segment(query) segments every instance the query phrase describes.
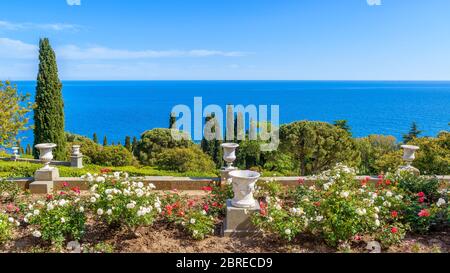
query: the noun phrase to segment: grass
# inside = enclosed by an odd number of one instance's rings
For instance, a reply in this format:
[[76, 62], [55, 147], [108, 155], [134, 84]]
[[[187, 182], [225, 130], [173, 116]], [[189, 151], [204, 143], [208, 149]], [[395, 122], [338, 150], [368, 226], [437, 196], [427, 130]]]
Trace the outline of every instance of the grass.
[[[219, 173], [209, 172], [205, 173], [199, 172], [190, 172], [180, 173], [172, 171], [161, 170], [154, 167], [145, 166], [145, 167], [128, 166], [122, 167], [109, 167], [93, 165], [87, 165], [82, 169], [78, 169], [62, 166], [58, 166], [59, 172], [61, 177], [79, 177], [88, 173], [100, 173], [103, 168], [111, 169], [111, 171], [121, 171], [129, 173], [132, 176], [164, 176], [187, 177], [217, 177]], [[41, 168], [43, 164], [38, 164], [26, 162], [16, 162], [0, 161], [0, 177], [14, 178], [23, 177], [32, 177], [37, 169]]]

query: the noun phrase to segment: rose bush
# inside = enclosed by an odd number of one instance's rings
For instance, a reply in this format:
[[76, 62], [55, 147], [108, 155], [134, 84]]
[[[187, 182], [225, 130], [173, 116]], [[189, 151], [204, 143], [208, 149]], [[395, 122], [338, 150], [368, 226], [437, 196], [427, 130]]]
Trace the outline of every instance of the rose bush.
[[5, 202], [14, 202], [19, 194], [20, 193], [20, 189], [17, 183], [11, 182], [9, 182], [0, 178], [0, 202], [4, 203]]
[[138, 227], [150, 225], [154, 222], [161, 210], [161, 202], [158, 196], [154, 190], [155, 186], [152, 184], [146, 185], [141, 181], [129, 178], [127, 173], [116, 172], [112, 174], [105, 173], [98, 175], [87, 174], [84, 178], [91, 182], [90, 194], [88, 200], [90, 203], [90, 207], [98, 219], [111, 226], [124, 226], [135, 231]]
[[[329, 245], [336, 246], [354, 240], [360, 240], [363, 236], [376, 237], [382, 239], [382, 243], [386, 246], [402, 238], [408, 228], [400, 223], [400, 216], [397, 211], [401, 211], [403, 196], [398, 188], [389, 181], [381, 177], [377, 186], [372, 186], [365, 180], [358, 182], [355, 178], [355, 173], [353, 169], [338, 164], [336, 167], [319, 175], [316, 186], [307, 186], [301, 181], [296, 189], [287, 193], [282, 190], [272, 190], [261, 202], [261, 212], [253, 216], [253, 222], [264, 231], [276, 234], [282, 238], [289, 240], [294, 239], [297, 234], [303, 232], [321, 236]], [[272, 182], [262, 188], [276, 189]]]
[[60, 245], [66, 240], [77, 240], [81, 239], [85, 231], [86, 214], [85, 209], [85, 205], [80, 196], [80, 192], [78, 188], [68, 189], [66, 185], [64, 190], [57, 194], [53, 195], [48, 195], [46, 199], [33, 202], [25, 206], [25, 215], [23, 221], [28, 224], [33, 236]]
[[18, 222], [12, 217], [5, 213], [1, 212], [0, 213], [0, 245], [12, 238], [11, 237], [15, 226]]
[[[214, 213], [206, 201], [199, 198], [192, 199], [185, 195], [181, 195], [176, 190], [165, 194], [163, 201], [164, 205], [162, 215], [164, 221], [174, 224], [184, 230], [194, 239], [199, 240], [203, 239], [208, 235], [214, 233], [214, 228], [215, 222]], [[207, 189], [208, 193], [211, 189]]]
[[392, 175], [387, 174], [393, 181], [397, 181], [398, 185], [405, 193], [405, 203], [403, 211], [404, 217], [404, 221], [409, 224], [414, 232], [423, 233], [427, 232], [431, 228], [438, 228], [449, 224], [448, 188], [445, 183], [434, 177], [421, 177], [408, 172], [402, 172]]

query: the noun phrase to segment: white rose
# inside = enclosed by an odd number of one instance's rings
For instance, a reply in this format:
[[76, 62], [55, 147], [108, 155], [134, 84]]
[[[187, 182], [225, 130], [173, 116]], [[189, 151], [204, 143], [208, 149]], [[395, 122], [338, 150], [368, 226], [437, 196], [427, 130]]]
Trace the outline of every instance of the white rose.
[[112, 215], [112, 210], [110, 209], [108, 209], [106, 213], [108, 215]]
[[290, 229], [286, 229], [285, 232], [286, 235], [290, 235], [291, 234], [291, 230]]
[[65, 223], [65, 218], [63, 217], [60, 219], [61, 223]]
[[438, 207], [442, 207], [441, 206], [446, 204], [446, 201], [442, 198], [440, 198], [436, 204]]
[[54, 209], [54, 208], [53, 204], [49, 203], [48, 205], [47, 203], [47, 211], [50, 211]]
[[36, 230], [34, 231], [33, 231], [32, 235], [37, 238], [39, 238], [43, 235], [40, 234], [42, 233], [37, 230]]
[[387, 191], [386, 194], [387, 197], [392, 197], [393, 193], [389, 191]]
[[340, 196], [344, 198], [347, 198], [349, 196], [349, 192], [345, 191], [343, 192], [341, 192]]
[[91, 197], [90, 200], [91, 203], [94, 203], [98, 200], [94, 197]]
[[135, 208], [135, 204], [134, 203], [130, 203], [125, 206], [129, 209], [134, 209]]
[[103, 216], [104, 211], [102, 209], [98, 209], [97, 212], [97, 214], [101, 216], [102, 214]]
[[323, 216], [320, 215], [316, 217], [316, 221], [319, 222], [323, 220]]
[[33, 214], [36, 216], [40, 214], [40, 211], [38, 210], [34, 210]]
[[377, 218], [375, 221], [375, 225], [378, 226], [380, 226], [380, 222]]
[[196, 220], [197, 219], [192, 218], [191, 220], [190, 218], [190, 222], [191, 224], [195, 224]]
[[15, 218], [9, 217], [8, 220], [10, 223], [14, 223], [15, 220], [13, 219]]
[[110, 201], [114, 198], [113, 197], [112, 195], [107, 195], [107, 200]]
[[84, 212], [84, 207], [80, 206], [79, 210], [80, 212]]
[[101, 176], [100, 176], [96, 178], [96, 182], [101, 183], [105, 182], [105, 178]]

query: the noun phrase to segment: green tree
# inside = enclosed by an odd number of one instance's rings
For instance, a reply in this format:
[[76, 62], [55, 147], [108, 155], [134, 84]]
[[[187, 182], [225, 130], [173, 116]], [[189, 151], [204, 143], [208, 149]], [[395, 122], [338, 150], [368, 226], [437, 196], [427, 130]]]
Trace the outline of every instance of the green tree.
[[33, 106], [31, 102], [28, 101], [30, 95], [23, 95], [19, 94], [16, 86], [12, 86], [8, 80], [4, 83], [0, 81], [0, 146], [10, 146], [17, 141], [17, 136], [20, 131], [30, 129], [27, 125], [29, 120], [27, 117], [27, 113], [31, 111]]
[[[142, 164], [147, 165], [154, 165], [156, 156], [166, 149], [171, 148], [185, 148], [189, 147], [193, 145], [192, 141], [187, 139], [187, 134], [180, 140], [174, 139], [172, 135], [172, 130], [168, 129], [156, 128], [143, 133], [140, 140], [137, 145], [136, 151], [137, 157]], [[182, 132], [179, 133], [183, 134]]]
[[351, 131], [351, 127], [349, 125], [347, 120], [337, 120], [334, 122], [334, 126], [338, 127], [346, 131], [351, 135], [352, 134]]
[[134, 135], [132, 143], [132, 151], [135, 156], [136, 156], [136, 151], [138, 143], [138, 141], [136, 137]]
[[96, 133], [93, 134], [93, 139], [94, 143], [97, 143], [98, 145], [98, 137]]
[[[58, 146], [54, 149], [55, 160], [66, 160], [66, 149], [64, 125], [64, 105], [62, 95], [62, 84], [58, 77], [58, 71], [55, 54], [47, 38], [40, 39], [39, 62], [39, 70], [37, 80], [36, 95], [35, 99], [36, 107], [34, 111], [34, 144], [45, 143], [54, 143]], [[34, 156], [38, 158], [38, 151], [34, 150]]]
[[125, 148], [131, 152], [132, 151], [131, 138], [130, 136], [126, 136], [125, 141]]
[[103, 146], [108, 146], [108, 141], [106, 136], [104, 136], [103, 142]]
[[162, 169], [180, 172], [186, 172], [190, 171], [199, 172], [214, 172], [215, 168], [215, 164], [214, 163], [209, 156], [202, 152], [202, 150], [198, 146], [194, 145], [187, 148], [181, 147], [166, 149], [156, 156], [156, 162], [155, 160], [157, 166]]
[[360, 160], [359, 153], [353, 140], [346, 131], [339, 128], [328, 123], [321, 122], [300, 121], [285, 125], [280, 127], [280, 147], [284, 153], [289, 154], [298, 162], [300, 175], [307, 175], [316, 174], [332, 167], [338, 163], [343, 163], [353, 167], [358, 165]]
[[28, 155], [32, 155], [32, 150], [30, 144], [27, 144], [25, 154]]
[[[220, 133], [219, 129], [216, 133], [216, 126], [218, 123], [213, 113], [205, 118], [205, 131], [200, 145], [203, 152], [210, 156], [215, 163], [217, 168], [220, 168], [223, 164], [223, 150], [221, 147], [222, 142], [220, 139]], [[206, 140], [206, 132], [215, 134], [215, 138], [211, 140]]]
[[418, 136], [423, 132], [419, 130], [417, 125], [416, 122], [413, 122], [412, 124], [409, 132], [403, 136], [403, 142], [406, 143], [407, 143], [418, 137]]
[[358, 167], [360, 174], [373, 175], [377, 175], [389, 171], [394, 168], [396, 168], [398, 164], [401, 164], [401, 157], [395, 158], [396, 155], [391, 154], [399, 151], [399, 149], [396, 138], [392, 136], [378, 135], [369, 135], [368, 137], [360, 138], [355, 139], [357, 146], [357, 148], [361, 155], [361, 162]]
[[176, 118], [175, 113], [171, 112], [173, 113], [170, 113], [169, 120], [169, 129], [172, 129], [176, 122]]

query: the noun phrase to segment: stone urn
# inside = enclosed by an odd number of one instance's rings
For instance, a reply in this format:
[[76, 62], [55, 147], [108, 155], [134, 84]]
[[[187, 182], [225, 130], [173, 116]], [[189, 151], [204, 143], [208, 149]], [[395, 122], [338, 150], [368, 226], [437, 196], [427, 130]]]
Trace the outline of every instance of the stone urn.
[[257, 203], [253, 196], [254, 191], [256, 183], [260, 177], [260, 173], [252, 171], [246, 170], [235, 170], [237, 171], [232, 171], [228, 174], [232, 180], [232, 186], [234, 194], [234, 198], [231, 201], [231, 206], [239, 208], [253, 208], [257, 206]]
[[398, 171], [400, 172], [403, 171], [408, 171], [417, 175], [420, 175], [420, 171], [416, 168], [412, 166], [412, 162], [414, 161], [415, 157], [415, 152], [420, 149], [419, 148], [418, 146], [408, 145], [402, 145], [401, 147], [404, 151], [403, 159], [405, 162], [405, 166], [400, 167]]
[[79, 145], [73, 145], [72, 148], [72, 154], [73, 156], [77, 156], [81, 155], [80, 148], [82, 147]]
[[17, 147], [12, 147], [13, 153], [12, 157], [15, 161], [16, 160], [20, 157], [19, 153], [19, 149], [21, 148]]
[[39, 150], [40, 156], [39, 154], [39, 158], [44, 164], [44, 168], [43, 166], [42, 170], [51, 170], [50, 163], [53, 159], [53, 157], [52, 150], [57, 147], [57, 145], [52, 143], [46, 143], [42, 144], [39, 144], [34, 147]]
[[227, 164], [227, 169], [234, 169], [232, 165], [235, 160], [236, 160], [236, 156], [235, 152], [239, 145], [234, 143], [225, 143], [220, 146], [223, 148], [224, 152], [223, 158], [224, 160]]
[[403, 160], [406, 162], [407, 166], [410, 166], [414, 160], [415, 158], [415, 152], [420, 149], [419, 148], [418, 146], [408, 145], [402, 145], [401, 147], [404, 151]]

